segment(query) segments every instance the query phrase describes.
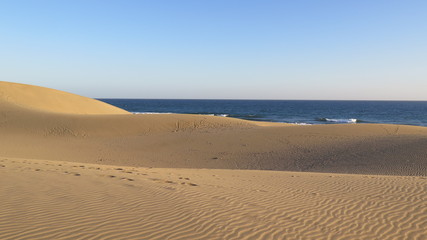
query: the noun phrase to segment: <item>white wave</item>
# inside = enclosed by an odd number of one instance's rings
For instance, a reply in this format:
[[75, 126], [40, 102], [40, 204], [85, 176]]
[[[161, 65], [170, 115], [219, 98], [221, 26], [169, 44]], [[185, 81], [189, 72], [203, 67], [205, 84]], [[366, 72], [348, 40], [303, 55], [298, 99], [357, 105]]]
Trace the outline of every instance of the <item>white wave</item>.
[[[137, 114], [180, 114], [178, 113], [162, 112], [132, 112], [130, 113]], [[230, 115], [228, 114], [198, 114], [201, 115], [214, 116], [227, 117]]]
[[199, 114], [201, 115], [214, 116], [227, 117], [230, 115], [226, 114]]
[[326, 118], [324, 119], [328, 122], [345, 123], [357, 123], [357, 119], [333, 119]]
[[131, 112], [134, 114], [174, 114], [172, 113], [168, 113], [154, 112]]
[[294, 122], [296, 123], [292, 123], [292, 124], [305, 126], [306, 125], [313, 125], [309, 123], [302, 123]]

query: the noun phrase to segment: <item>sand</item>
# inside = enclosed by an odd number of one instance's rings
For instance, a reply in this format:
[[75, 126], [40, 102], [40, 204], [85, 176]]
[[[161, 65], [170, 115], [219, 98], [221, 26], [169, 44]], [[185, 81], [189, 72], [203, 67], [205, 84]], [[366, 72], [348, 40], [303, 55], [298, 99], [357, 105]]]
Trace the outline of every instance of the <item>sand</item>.
[[28, 85], [0, 82], [0, 239], [427, 239], [427, 128], [378, 124], [358, 124], [302, 126], [253, 122], [229, 118], [197, 115], [134, 115], [104, 103], [68, 93]]
[[21, 107], [30, 110], [71, 114], [130, 114], [130, 113], [121, 109], [96, 100], [53, 89], [30, 85], [0, 81], [0, 100], [1, 102]]

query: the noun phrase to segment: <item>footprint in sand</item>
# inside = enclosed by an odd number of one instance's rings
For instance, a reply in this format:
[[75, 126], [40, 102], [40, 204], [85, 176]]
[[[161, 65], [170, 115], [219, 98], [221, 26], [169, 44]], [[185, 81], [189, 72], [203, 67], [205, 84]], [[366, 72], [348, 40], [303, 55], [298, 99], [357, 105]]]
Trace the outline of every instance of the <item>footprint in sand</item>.
[[121, 180], [134, 181], [134, 179], [128, 178], [121, 178]]
[[79, 173], [74, 173], [66, 171], [65, 171], [62, 173], [68, 174], [72, 174], [74, 176], [81, 176], [81, 174]]

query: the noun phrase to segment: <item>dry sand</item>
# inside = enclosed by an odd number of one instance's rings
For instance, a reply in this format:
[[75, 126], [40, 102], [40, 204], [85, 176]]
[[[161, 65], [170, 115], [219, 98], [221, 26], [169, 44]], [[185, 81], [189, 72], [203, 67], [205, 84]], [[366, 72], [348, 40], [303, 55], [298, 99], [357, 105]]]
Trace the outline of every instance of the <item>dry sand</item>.
[[195, 115], [135, 115], [101, 102], [55, 90], [0, 81], [0, 239], [427, 239], [427, 128], [394, 125], [368, 124], [302, 126], [262, 123], [219, 117]]
[[16, 83], [4, 82], [0, 81], [0, 102], [5, 103], [12, 104], [29, 110], [33, 110], [50, 112], [74, 114], [131, 114], [121, 109], [96, 100], [80, 96], [65, 92], [47, 88], [30, 85]]

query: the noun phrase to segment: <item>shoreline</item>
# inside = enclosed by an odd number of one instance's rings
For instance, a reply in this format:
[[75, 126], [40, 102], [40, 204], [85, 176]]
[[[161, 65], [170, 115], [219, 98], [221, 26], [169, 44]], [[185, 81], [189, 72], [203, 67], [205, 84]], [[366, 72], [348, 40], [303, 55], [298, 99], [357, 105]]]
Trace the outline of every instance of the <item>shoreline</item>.
[[280, 100], [272, 101], [258, 100], [254, 101], [248, 100], [195, 100], [169, 99], [100, 99], [100, 100], [131, 112], [154, 113], [174, 113], [197, 114], [224, 116], [247, 120], [258, 121], [313, 124], [358, 123], [395, 124], [401, 125], [422, 126], [427, 126], [427, 117], [421, 113], [426, 111], [427, 107], [427, 101], [335, 101], [318, 101], [314, 100], [300, 101], [294, 101]]

